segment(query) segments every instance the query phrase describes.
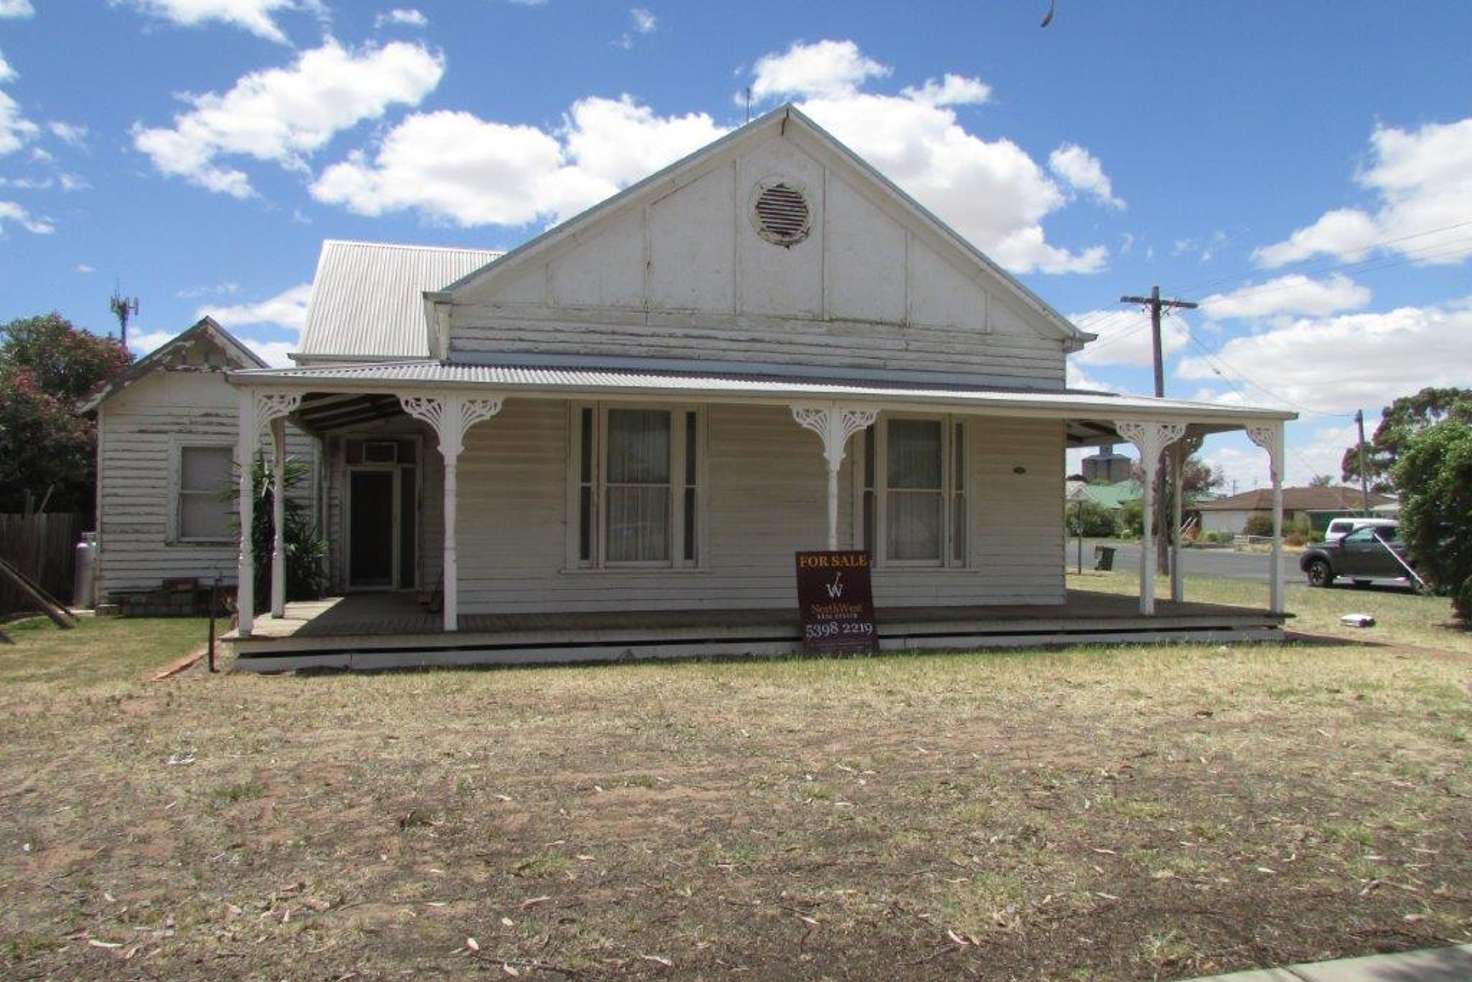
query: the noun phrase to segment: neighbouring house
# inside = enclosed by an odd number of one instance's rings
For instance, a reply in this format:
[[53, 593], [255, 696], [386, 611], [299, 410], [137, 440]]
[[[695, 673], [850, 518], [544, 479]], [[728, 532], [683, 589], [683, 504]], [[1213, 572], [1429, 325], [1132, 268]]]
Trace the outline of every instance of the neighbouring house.
[[1130, 478], [1112, 483], [1101, 483], [1071, 479], [1068, 483], [1067, 502], [1086, 501], [1114, 513], [1116, 517], [1121, 516], [1127, 503], [1142, 499], [1143, 490], [1139, 482]]
[[[266, 368], [265, 362], [212, 319], [207, 317], [132, 364], [122, 375], [87, 398], [78, 409], [95, 417], [97, 428], [97, 551], [94, 561], [94, 595], [100, 609], [114, 608], [125, 613], [186, 613], [199, 609], [216, 577], [233, 586], [237, 570], [238, 548], [231, 494], [239, 428], [236, 391], [226, 380], [227, 371]], [[315, 513], [317, 485], [315, 438], [288, 424], [287, 451], [305, 463], [310, 479], [292, 492]], [[257, 440], [257, 449], [265, 453], [267, 445]]]
[[[1154, 548], [1146, 548], [1139, 599], [1068, 591], [1064, 580], [1064, 449], [1132, 441], [1147, 464], [1174, 472], [1208, 434], [1245, 430], [1280, 471], [1285, 411], [1071, 391], [1065, 384], [1065, 358], [1093, 340], [793, 106], [782, 106], [505, 254], [329, 241], [323, 246], [296, 368], [234, 368], [241, 456], [286, 420], [323, 442], [323, 518], [338, 597], [318, 604], [254, 603], [254, 566], [285, 561], [241, 546], [239, 631], [229, 636], [241, 667], [369, 666], [794, 651], [802, 636], [795, 601], [794, 552], [853, 548], [869, 552], [881, 648], [1033, 643], [1037, 640], [1278, 636], [1282, 610], [1281, 573], [1270, 575], [1269, 610], [1155, 601]], [[242, 523], [250, 523], [254, 503], [241, 497]]]
[[[1359, 488], [1329, 486], [1287, 487], [1282, 489], [1284, 519], [1287, 524], [1306, 523], [1315, 531], [1325, 531], [1333, 518], [1362, 515], [1364, 498]], [[1255, 513], [1270, 514], [1273, 506], [1273, 493], [1271, 489], [1258, 489], [1199, 503], [1196, 507], [1201, 512], [1204, 532], [1242, 533], [1249, 517]], [[1395, 498], [1372, 492], [1369, 496], [1370, 507], [1378, 514], [1381, 506], [1395, 504]]]

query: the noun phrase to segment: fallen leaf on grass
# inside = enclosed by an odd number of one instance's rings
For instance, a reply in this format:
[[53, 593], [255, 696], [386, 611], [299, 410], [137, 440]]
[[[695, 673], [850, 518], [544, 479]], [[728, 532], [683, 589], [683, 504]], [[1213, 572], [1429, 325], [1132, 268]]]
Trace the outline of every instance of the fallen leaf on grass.
[[958, 933], [954, 930], [948, 929], [946, 933], [949, 939], [954, 943], [961, 946], [973, 945], [973, 941], [966, 936]]
[[1261, 873], [1271, 875], [1276, 875], [1276, 871], [1274, 869], [1264, 866], [1260, 866], [1255, 869]]
[[88, 939], [88, 945], [106, 949], [115, 949], [123, 947], [122, 943], [107, 942], [96, 939]]
[[465, 944], [466, 948], [473, 952], [480, 952], [480, 946], [474, 937], [467, 937]]
[[509, 928], [514, 926], [514, 921], [508, 917], [503, 916], [500, 920], [502, 925]]
[[519, 977], [519, 971], [508, 963], [503, 963], [502, 968], [507, 975], [514, 977]]
[[524, 910], [549, 901], [553, 898], [547, 895], [535, 897], [525, 900], [519, 905], [520, 909]]
[[657, 963], [665, 967], [672, 967], [672, 962], [670, 959], [656, 955], [640, 954], [641, 959]]

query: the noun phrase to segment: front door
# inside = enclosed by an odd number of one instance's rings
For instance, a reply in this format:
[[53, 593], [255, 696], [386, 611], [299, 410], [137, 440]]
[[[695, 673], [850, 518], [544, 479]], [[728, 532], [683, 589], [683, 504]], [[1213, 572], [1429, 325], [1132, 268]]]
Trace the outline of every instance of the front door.
[[396, 468], [379, 469], [352, 469], [349, 475], [349, 586], [354, 589], [371, 588], [390, 588], [394, 586], [396, 527]]

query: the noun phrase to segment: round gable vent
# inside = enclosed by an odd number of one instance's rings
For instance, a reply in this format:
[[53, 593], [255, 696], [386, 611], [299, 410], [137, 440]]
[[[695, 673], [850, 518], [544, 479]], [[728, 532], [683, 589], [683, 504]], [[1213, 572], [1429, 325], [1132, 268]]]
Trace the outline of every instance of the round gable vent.
[[806, 238], [810, 229], [810, 213], [807, 201], [800, 190], [786, 183], [778, 182], [761, 187], [755, 199], [753, 219], [759, 234], [767, 241], [785, 247], [791, 247]]

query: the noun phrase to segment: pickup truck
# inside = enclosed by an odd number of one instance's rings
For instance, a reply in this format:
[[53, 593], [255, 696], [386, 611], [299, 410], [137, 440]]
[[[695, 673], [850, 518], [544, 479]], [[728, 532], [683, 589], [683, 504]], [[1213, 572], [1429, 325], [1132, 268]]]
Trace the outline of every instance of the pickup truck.
[[1379, 525], [1359, 528], [1336, 541], [1320, 543], [1304, 551], [1298, 564], [1312, 587], [1328, 587], [1339, 577], [1350, 578], [1356, 586], [1363, 586], [1378, 578], [1407, 578], [1404, 562], [1409, 562], [1404, 543], [1400, 536], [1398, 526]]

